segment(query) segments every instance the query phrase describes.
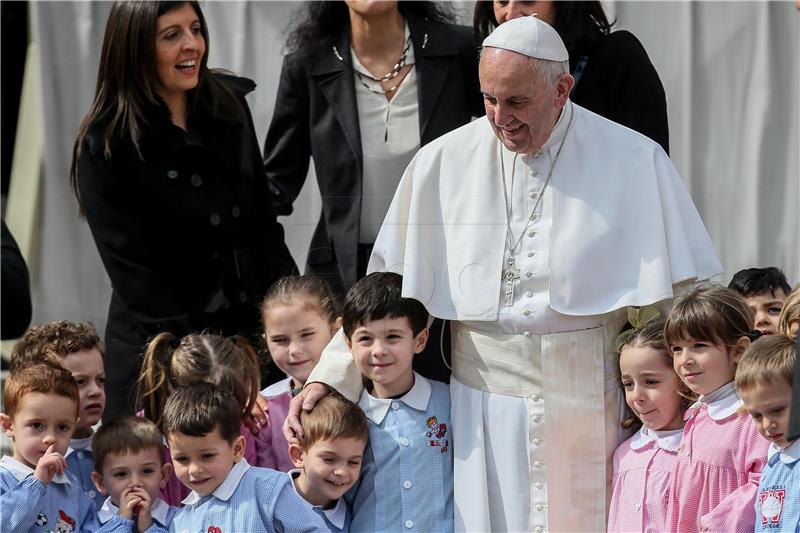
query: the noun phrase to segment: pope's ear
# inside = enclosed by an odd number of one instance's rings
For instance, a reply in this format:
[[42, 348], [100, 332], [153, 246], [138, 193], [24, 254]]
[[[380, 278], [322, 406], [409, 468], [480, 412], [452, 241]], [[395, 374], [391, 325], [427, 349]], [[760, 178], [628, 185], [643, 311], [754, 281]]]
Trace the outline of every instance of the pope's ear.
[[574, 77], [567, 73], [563, 73], [558, 79], [556, 83], [556, 105], [559, 109], [564, 106], [570, 94], [571, 90], [575, 83]]

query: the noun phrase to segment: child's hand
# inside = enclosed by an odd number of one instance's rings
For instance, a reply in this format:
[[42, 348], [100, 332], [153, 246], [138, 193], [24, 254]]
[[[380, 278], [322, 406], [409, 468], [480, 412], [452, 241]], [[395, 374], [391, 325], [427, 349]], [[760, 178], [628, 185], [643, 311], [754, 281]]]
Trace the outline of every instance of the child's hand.
[[244, 417], [244, 422], [254, 435], [258, 433], [261, 427], [267, 426], [269, 423], [269, 400], [265, 397], [259, 394], [256, 398], [256, 401], [249, 416]]
[[64, 457], [54, 449], [54, 445], [50, 445], [43, 456], [39, 460], [34, 471], [34, 476], [47, 486], [55, 475], [62, 474], [66, 468], [66, 461]]
[[152, 500], [150, 496], [143, 487], [134, 489], [140, 498], [141, 500], [137, 509], [137, 528], [140, 533], [143, 533], [152, 526], [152, 519], [151, 510]]
[[120, 496], [120, 503], [118, 512], [121, 517], [131, 521], [134, 515], [141, 512], [141, 506], [146, 499], [148, 503], [147, 507], [149, 512], [149, 503], [150, 498], [146, 491], [140, 487], [130, 487], [123, 490]]

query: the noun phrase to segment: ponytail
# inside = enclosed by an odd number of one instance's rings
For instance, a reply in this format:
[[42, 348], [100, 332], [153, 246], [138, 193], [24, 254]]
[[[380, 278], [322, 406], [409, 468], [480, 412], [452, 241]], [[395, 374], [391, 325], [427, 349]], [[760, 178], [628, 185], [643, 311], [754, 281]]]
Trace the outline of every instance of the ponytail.
[[154, 337], [147, 345], [142, 365], [140, 376], [137, 382], [137, 407], [144, 410], [144, 417], [160, 427], [161, 421], [161, 410], [168, 396], [171, 381], [170, 370], [170, 362], [172, 355], [181, 341], [171, 333], [163, 332]]
[[249, 341], [244, 337], [239, 335], [228, 338], [241, 353], [242, 365], [243, 370], [241, 378], [241, 386], [246, 388], [247, 394], [243, 395], [243, 407], [242, 416], [248, 415], [252, 410], [255, 405], [260, 389], [260, 366], [258, 354]]

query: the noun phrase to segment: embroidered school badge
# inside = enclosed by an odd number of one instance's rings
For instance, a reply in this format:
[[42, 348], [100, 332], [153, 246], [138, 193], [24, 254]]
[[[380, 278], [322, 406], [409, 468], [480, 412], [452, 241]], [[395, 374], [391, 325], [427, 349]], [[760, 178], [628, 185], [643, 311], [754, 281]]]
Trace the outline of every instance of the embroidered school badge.
[[76, 523], [74, 519], [69, 516], [61, 510], [59, 510], [59, 516], [54, 526], [54, 533], [72, 533], [75, 527]]
[[759, 495], [761, 506], [761, 522], [762, 526], [766, 526], [770, 524], [774, 525], [779, 523], [781, 518], [783, 504], [785, 497], [785, 489], [775, 489], [762, 492]]
[[206, 533], [223, 533], [222, 529], [216, 526], [209, 526], [207, 529]]
[[449, 441], [443, 438], [447, 435], [447, 425], [444, 423], [439, 423], [436, 416], [431, 416], [426, 420], [426, 424], [429, 430], [425, 432], [425, 436], [430, 438], [428, 445], [432, 447], [438, 448], [437, 453], [444, 453], [448, 451], [449, 447]]

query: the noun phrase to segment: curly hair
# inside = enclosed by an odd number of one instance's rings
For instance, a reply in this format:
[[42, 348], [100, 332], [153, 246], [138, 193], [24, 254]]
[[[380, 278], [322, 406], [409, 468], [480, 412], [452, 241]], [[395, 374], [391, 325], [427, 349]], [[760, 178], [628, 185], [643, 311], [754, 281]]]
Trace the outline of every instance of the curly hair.
[[11, 368], [31, 362], [46, 360], [60, 365], [60, 359], [72, 353], [87, 350], [96, 349], [103, 354], [102, 344], [94, 326], [89, 322], [83, 322], [77, 323], [63, 320], [45, 324], [35, 325], [27, 330], [20, 341], [14, 347], [11, 354]]

